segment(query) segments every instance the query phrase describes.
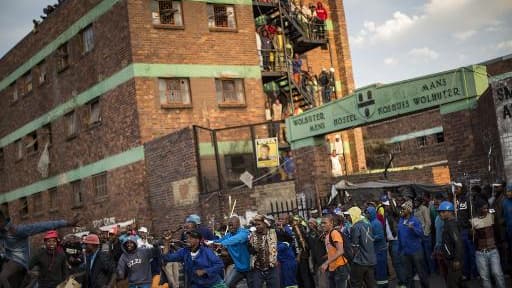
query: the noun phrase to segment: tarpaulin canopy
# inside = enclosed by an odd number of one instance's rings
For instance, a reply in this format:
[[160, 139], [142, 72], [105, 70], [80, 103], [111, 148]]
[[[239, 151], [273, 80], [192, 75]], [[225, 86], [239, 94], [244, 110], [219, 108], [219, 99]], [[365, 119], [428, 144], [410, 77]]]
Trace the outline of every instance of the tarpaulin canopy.
[[[342, 192], [348, 193], [353, 200], [359, 201], [363, 200], [370, 201], [377, 201], [383, 193], [388, 190], [391, 190], [395, 193], [402, 196], [406, 196], [410, 198], [422, 197], [426, 194], [430, 194], [438, 192], [446, 192], [450, 191], [450, 185], [442, 185], [418, 183], [403, 181], [393, 181], [383, 180], [371, 181], [360, 183], [352, 183], [346, 180], [342, 180], [333, 185], [333, 193]], [[336, 196], [331, 194], [331, 201]]]

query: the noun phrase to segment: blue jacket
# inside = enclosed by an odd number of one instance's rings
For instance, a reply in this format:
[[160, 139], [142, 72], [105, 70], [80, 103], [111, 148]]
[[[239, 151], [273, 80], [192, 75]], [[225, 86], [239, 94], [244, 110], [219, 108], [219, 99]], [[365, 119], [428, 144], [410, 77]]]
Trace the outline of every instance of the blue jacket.
[[23, 225], [14, 225], [9, 222], [6, 225], [0, 232], [0, 243], [4, 246], [5, 250], [6, 258], [16, 262], [26, 268], [27, 268], [30, 250], [28, 237], [47, 231], [69, 226], [68, 222], [64, 220], [60, 220], [56, 221], [49, 221]]
[[505, 221], [506, 227], [506, 231], [510, 233], [512, 233], [512, 199], [505, 198], [502, 204], [503, 217]]
[[[416, 217], [411, 215], [408, 219], [400, 218], [398, 225], [398, 245], [399, 243], [398, 252], [401, 254], [410, 255], [414, 254], [422, 249], [421, 243], [424, 233], [420, 221]], [[409, 228], [409, 223], [413, 223], [413, 229]]]
[[[198, 254], [193, 262], [190, 248], [183, 248], [174, 253], [170, 253], [166, 254], [162, 257], [164, 262], [182, 262], [185, 270], [188, 287], [193, 288], [208, 288], [223, 281], [221, 275], [222, 275], [224, 267], [222, 260], [210, 249], [201, 245]], [[196, 270], [204, 269], [207, 273], [201, 277], [197, 277]]]
[[371, 266], [376, 265], [376, 257], [372, 229], [369, 223], [362, 219], [353, 224], [351, 228], [351, 238], [352, 244], [356, 249], [354, 257], [353, 262], [365, 266]]
[[374, 241], [374, 247], [376, 252], [381, 250], [385, 250], [386, 248], [386, 243], [384, 234], [384, 230], [381, 222], [376, 218], [377, 212], [375, 208], [370, 206], [367, 209], [372, 230]]
[[248, 249], [248, 245], [249, 231], [246, 229], [241, 227], [233, 234], [229, 232], [223, 237], [213, 242], [219, 243], [226, 247], [235, 265], [235, 269], [239, 272], [246, 272], [250, 270], [250, 257]]

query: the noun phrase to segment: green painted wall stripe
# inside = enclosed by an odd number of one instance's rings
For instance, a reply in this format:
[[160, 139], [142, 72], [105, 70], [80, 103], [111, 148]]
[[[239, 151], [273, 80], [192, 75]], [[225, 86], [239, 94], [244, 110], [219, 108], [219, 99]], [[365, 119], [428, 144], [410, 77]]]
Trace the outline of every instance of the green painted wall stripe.
[[227, 65], [212, 65], [190, 64], [152, 64], [136, 63], [134, 65], [135, 77], [172, 77], [211, 78], [226, 77], [249, 78], [261, 78], [261, 70], [259, 66]]
[[325, 22], [327, 31], [333, 31], [333, 23], [331, 19], [327, 19]]
[[151, 64], [137, 63], [128, 66], [122, 69], [110, 77], [102, 81], [64, 103], [59, 105], [43, 115], [35, 119], [0, 139], [0, 147], [3, 147], [11, 143], [46, 124], [51, 122], [78, 107], [96, 98], [135, 77], [201, 77], [212, 78], [225, 76], [226, 77], [253, 78], [261, 78], [261, 72], [259, 66], [251, 66], [217, 65], [173, 64]]
[[69, 171], [31, 184], [8, 192], [0, 195], [0, 203], [9, 202], [20, 198], [29, 196], [45, 190], [78, 180], [100, 173], [111, 170], [134, 163], [139, 161], [144, 160], [144, 146], [138, 146], [127, 151], [114, 155], [93, 163]]
[[17, 79], [31, 69], [57, 49], [61, 45], [69, 40], [87, 26], [93, 22], [107, 11], [111, 9], [113, 5], [121, 0], [104, 0], [88, 12], [82, 17], [74, 23], [54, 40], [37, 53], [26, 62], [19, 66], [16, 70], [0, 81], [0, 92], [7, 87]]
[[395, 143], [412, 139], [419, 137], [424, 136], [435, 134], [442, 132], [443, 132], [443, 128], [442, 126], [439, 126], [419, 131], [412, 132], [407, 134], [399, 135], [391, 138], [385, 143]]

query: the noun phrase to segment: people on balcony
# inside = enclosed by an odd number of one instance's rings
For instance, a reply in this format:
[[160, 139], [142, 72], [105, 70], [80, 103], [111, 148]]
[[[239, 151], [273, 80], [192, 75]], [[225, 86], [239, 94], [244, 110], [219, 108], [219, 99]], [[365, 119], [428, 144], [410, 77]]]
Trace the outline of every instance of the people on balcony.
[[273, 45], [272, 40], [269, 34], [268, 30], [264, 29], [263, 31], [262, 29], [261, 42], [261, 49], [263, 61], [263, 69], [266, 71], [274, 70], [272, 69], [271, 60], [271, 54], [273, 49]]
[[302, 59], [301, 61], [300, 56], [298, 53], [295, 53], [292, 62], [292, 72], [294, 84], [297, 86], [295, 87], [299, 87], [300, 83], [301, 77]]
[[318, 34], [317, 34], [319, 39], [324, 39], [325, 37], [325, 21], [327, 20], [328, 16], [327, 10], [324, 8], [322, 2], [318, 2], [316, 8], [316, 13], [315, 22], [314, 20], [315, 25], [318, 30]]

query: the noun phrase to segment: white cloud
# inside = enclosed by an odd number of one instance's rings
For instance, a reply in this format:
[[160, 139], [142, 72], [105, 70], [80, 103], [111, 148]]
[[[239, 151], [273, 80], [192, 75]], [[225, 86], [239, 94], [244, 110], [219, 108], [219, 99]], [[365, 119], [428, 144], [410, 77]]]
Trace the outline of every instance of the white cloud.
[[436, 60], [439, 56], [439, 54], [435, 51], [427, 47], [422, 47], [424, 48], [415, 48], [409, 51], [408, 55], [414, 58], [413, 60]]
[[468, 39], [475, 35], [478, 32], [475, 30], [466, 30], [468, 31], [458, 32], [453, 34], [453, 37], [459, 40], [463, 41]]
[[512, 50], [512, 40], [510, 40], [501, 42], [497, 45], [497, 47], [500, 51], [501, 50]]
[[388, 57], [384, 59], [384, 63], [387, 65], [394, 65], [398, 63], [398, 62], [395, 58], [391, 57]]
[[350, 45], [357, 46], [361, 46], [365, 41], [365, 40], [364, 36], [358, 35], [354, 36], [350, 35], [349, 38]]

